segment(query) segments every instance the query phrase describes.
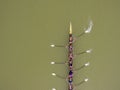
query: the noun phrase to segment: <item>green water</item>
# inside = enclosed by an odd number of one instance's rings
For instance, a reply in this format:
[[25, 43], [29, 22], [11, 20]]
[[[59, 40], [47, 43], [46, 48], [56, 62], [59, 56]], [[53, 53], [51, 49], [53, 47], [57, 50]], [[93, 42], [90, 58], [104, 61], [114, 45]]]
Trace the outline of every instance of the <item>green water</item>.
[[88, 55], [87, 54], [77, 57], [75, 61], [77, 67], [78, 67], [88, 61], [91, 61], [91, 66], [84, 69], [76, 73], [74, 82], [77, 83], [83, 79], [83, 78], [88, 77], [89, 81], [82, 85], [77, 87], [76, 90], [120, 90], [120, 70], [119, 72], [120, 64], [120, 30], [119, 26], [120, 22], [120, 10], [119, 12], [120, 4], [120, 0], [0, 0], [0, 90], [51, 90], [52, 87], [56, 87], [59, 90], [66, 90], [67, 86], [66, 81], [51, 76], [51, 72], [55, 72], [61, 75], [66, 75], [66, 67], [63, 65], [53, 65], [55, 66], [50, 65], [50, 61], [65, 61], [67, 58], [67, 51], [63, 48], [51, 48], [50, 45], [51, 43], [62, 44], [67, 44], [68, 31], [69, 25], [70, 20], [73, 25], [73, 35], [79, 35], [88, 25], [88, 21], [92, 18], [94, 25], [93, 29], [91, 33], [80, 38], [74, 46], [76, 47], [76, 51], [79, 52], [79, 50], [85, 50], [90, 48], [94, 49], [93, 50], [92, 54]]

